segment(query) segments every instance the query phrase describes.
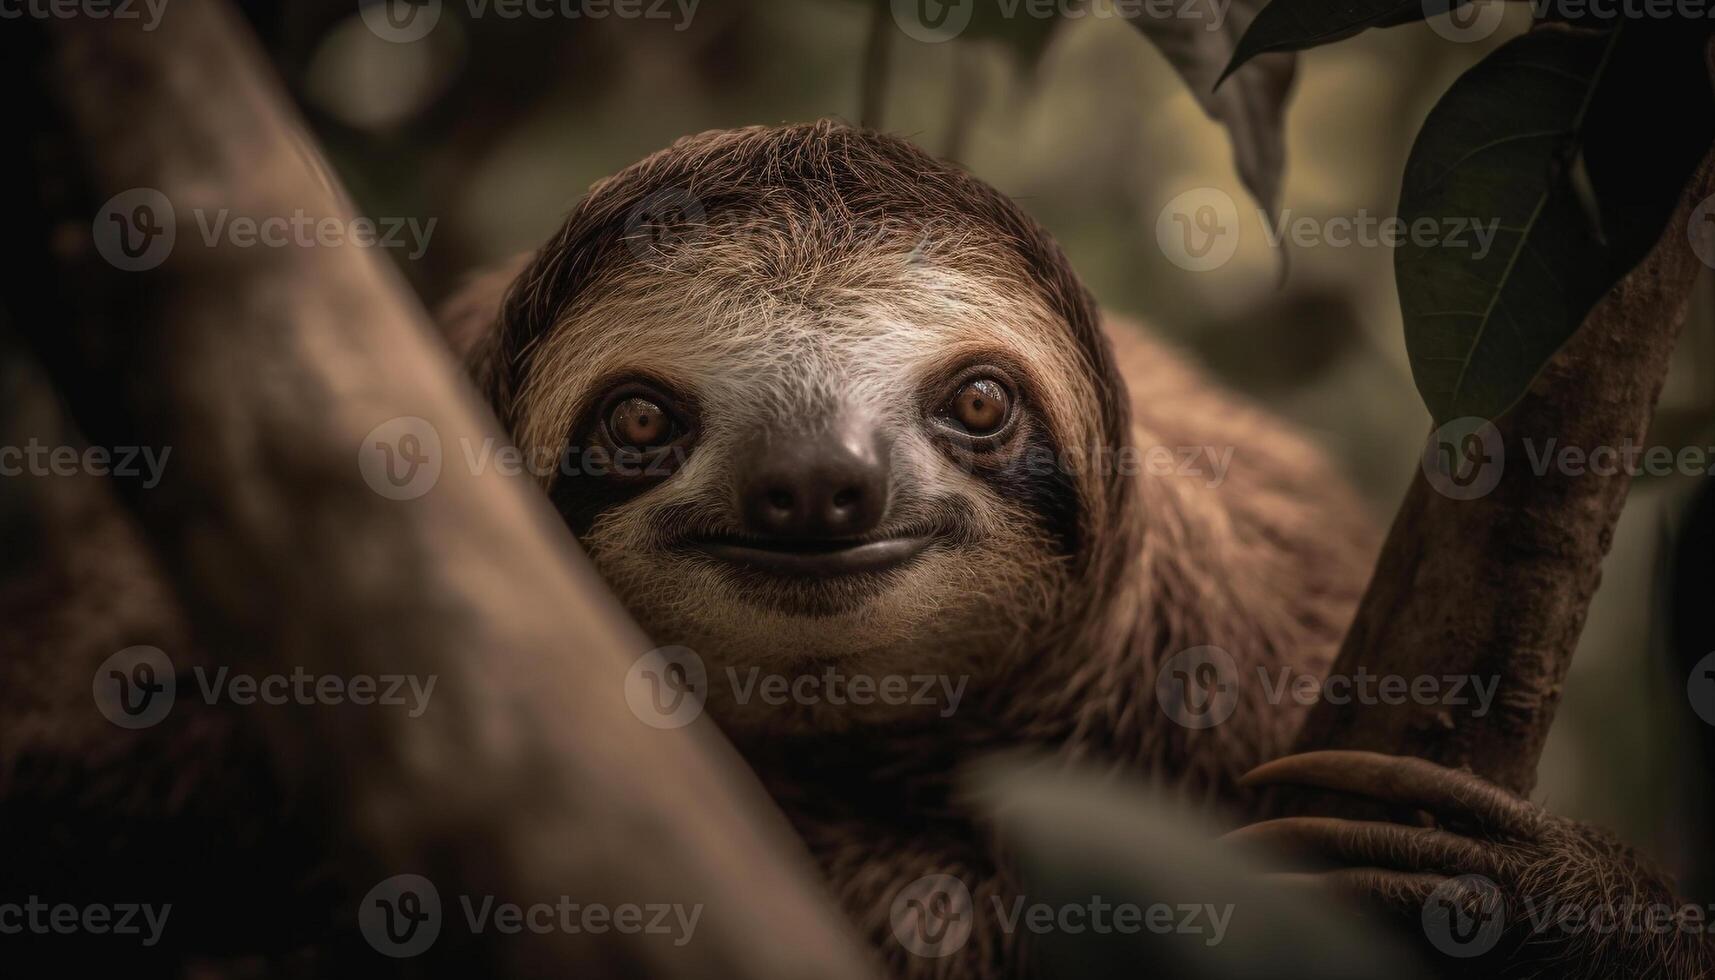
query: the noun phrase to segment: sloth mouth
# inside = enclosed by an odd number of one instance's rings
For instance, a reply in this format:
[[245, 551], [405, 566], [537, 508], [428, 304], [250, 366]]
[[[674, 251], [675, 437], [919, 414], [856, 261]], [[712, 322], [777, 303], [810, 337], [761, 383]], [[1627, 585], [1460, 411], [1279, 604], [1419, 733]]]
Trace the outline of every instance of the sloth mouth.
[[876, 539], [774, 539], [724, 535], [695, 539], [687, 543], [692, 549], [722, 562], [748, 571], [777, 577], [819, 579], [876, 574], [900, 568], [918, 557], [933, 541], [933, 535], [915, 535]]

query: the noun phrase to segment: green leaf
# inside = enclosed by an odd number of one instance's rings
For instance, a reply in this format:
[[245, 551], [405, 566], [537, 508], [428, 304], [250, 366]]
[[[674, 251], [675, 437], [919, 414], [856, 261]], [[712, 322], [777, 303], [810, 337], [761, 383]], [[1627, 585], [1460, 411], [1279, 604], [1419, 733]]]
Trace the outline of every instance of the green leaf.
[[1222, 81], [1258, 55], [1274, 52], [1293, 52], [1337, 42], [1374, 27], [1385, 27], [1418, 21], [1462, 5], [1468, 0], [1274, 0], [1260, 11], [1240, 40], [1228, 65], [1220, 77]]
[[[1438, 425], [1466, 415], [1492, 419], [1509, 409], [1602, 297], [1659, 239], [1689, 176], [1715, 133], [1715, 111], [1696, 36], [1673, 28], [1630, 25], [1608, 33], [1561, 29], [1538, 30], [1509, 42], [1455, 82], [1423, 124], [1406, 166], [1398, 208], [1407, 236], [1395, 253], [1395, 267], [1408, 352], [1416, 384]], [[1486, 251], [1470, 223], [1495, 229]], [[1411, 232], [1420, 226], [1435, 229], [1420, 240]], [[1648, 105], [1673, 116], [1670, 127]]]

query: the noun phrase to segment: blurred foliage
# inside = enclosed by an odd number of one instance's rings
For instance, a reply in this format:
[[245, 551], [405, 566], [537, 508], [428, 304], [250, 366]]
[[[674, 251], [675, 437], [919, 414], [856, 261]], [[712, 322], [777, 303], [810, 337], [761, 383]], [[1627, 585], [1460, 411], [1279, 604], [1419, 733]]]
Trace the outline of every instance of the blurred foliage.
[[[1036, 951], [1047, 976], [1076, 980], [1137, 977], [1144, 963], [1152, 974], [1203, 980], [1261, 980], [1285, 975], [1334, 980], [1421, 980], [1429, 974], [1408, 930], [1388, 928], [1379, 918], [1353, 920], [1356, 909], [1311, 886], [1283, 882], [1295, 866], [1289, 859], [1220, 841], [1205, 808], [1139, 778], [1090, 769], [1067, 771], [1060, 764], [1020, 757], [995, 759], [972, 775], [972, 789], [994, 821], [1006, 851], [1015, 856], [1030, 902], [1063, 909], [1090, 906], [1092, 899], [1156, 910], [1173, 909], [1175, 929], [1044, 931]], [[1355, 920], [1375, 927], [1353, 928]]]

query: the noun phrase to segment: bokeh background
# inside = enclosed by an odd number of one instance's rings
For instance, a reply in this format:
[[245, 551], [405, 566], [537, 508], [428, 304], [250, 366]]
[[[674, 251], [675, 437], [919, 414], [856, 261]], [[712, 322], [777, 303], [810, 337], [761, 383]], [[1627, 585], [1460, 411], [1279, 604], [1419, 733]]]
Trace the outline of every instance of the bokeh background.
[[[1356, 246], [1272, 249], [1235, 174], [1225, 133], [1202, 112], [1177, 74], [1139, 33], [1118, 17], [1083, 17], [1023, 36], [924, 43], [893, 30], [876, 58], [874, 5], [866, 0], [702, 0], [689, 20], [471, 17], [466, 0], [449, 0], [435, 29], [419, 43], [389, 43], [366, 28], [353, 0], [247, 4], [254, 25], [363, 215], [436, 220], [429, 250], [413, 261], [397, 249], [392, 257], [428, 304], [439, 302], [473, 269], [540, 244], [589, 184], [683, 135], [705, 129], [837, 117], [857, 121], [868, 84], [880, 126], [955, 160], [1017, 199], [1055, 233], [1105, 307], [1135, 316], [1192, 352], [1233, 387], [1301, 425], [1326, 446], [1384, 522], [1412, 476], [1428, 420], [1407, 366], [1389, 248]], [[1605, 824], [1683, 874], [1704, 898], [1714, 898], [1708, 806], [1710, 730], [1688, 708], [1685, 665], [1669, 652], [1665, 573], [1688, 502], [1706, 479], [1644, 477], [1634, 484], [1567, 688], [1535, 796], [1560, 813]], [[1284, 211], [1314, 219], [1392, 215], [1410, 142], [1427, 111], [1456, 76], [1529, 22], [1517, 4], [1500, 30], [1484, 41], [1454, 44], [1423, 23], [1369, 33], [1304, 55], [1289, 109]], [[1715, 295], [1704, 277], [1650, 444], [1715, 446]], [[1156, 217], [1176, 194], [1199, 187], [1221, 188], [1241, 205], [1239, 252], [1221, 268], [1197, 273], [1174, 266], [1156, 242]]]

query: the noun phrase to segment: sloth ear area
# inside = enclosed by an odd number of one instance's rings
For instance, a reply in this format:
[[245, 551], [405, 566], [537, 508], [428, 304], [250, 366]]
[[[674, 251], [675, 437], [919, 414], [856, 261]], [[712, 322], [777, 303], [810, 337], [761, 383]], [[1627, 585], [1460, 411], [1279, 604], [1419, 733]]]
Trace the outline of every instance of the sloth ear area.
[[442, 336], [458, 360], [474, 370], [479, 370], [487, 341], [498, 326], [500, 309], [508, 288], [533, 257], [531, 253], [522, 253], [467, 274], [463, 281], [436, 309], [434, 318]]
[[509, 392], [496, 368], [501, 310], [508, 290], [534, 257], [529, 253], [522, 253], [468, 274], [463, 281], [436, 309], [434, 319], [442, 337], [457, 360], [464, 366], [467, 376], [488, 400], [492, 409], [505, 420], [508, 412]]

